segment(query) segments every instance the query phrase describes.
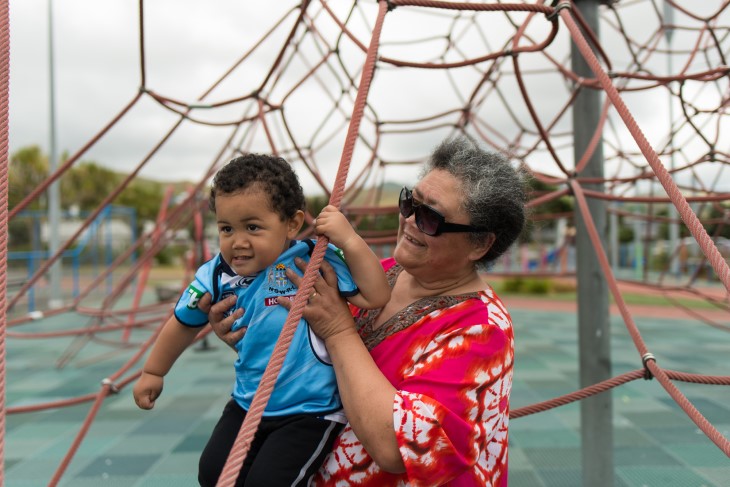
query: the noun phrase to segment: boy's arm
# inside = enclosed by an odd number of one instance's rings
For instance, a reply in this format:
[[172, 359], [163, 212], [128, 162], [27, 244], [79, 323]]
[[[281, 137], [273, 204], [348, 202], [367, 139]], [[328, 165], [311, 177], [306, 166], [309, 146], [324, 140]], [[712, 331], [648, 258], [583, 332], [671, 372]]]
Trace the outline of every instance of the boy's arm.
[[357, 233], [343, 214], [332, 205], [327, 205], [317, 217], [315, 223], [315, 230], [317, 234], [326, 235], [331, 243], [342, 250], [353, 278], [359, 289], [360, 294], [347, 298], [351, 303], [360, 308], [374, 309], [383, 307], [390, 300], [390, 287], [382, 267], [378, 258], [363, 239]]
[[155, 341], [153, 348], [143, 367], [143, 372], [133, 390], [135, 401], [141, 409], [151, 409], [162, 391], [163, 383], [163, 378], [169, 371], [174, 363], [186, 348], [192, 344], [201, 328], [184, 326], [173, 315], [165, 324], [160, 334]]

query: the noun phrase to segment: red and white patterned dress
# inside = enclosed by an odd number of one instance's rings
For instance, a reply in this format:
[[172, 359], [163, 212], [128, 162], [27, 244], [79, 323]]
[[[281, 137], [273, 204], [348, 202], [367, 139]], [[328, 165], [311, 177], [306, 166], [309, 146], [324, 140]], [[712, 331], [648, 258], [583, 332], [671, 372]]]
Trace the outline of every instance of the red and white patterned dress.
[[[513, 331], [510, 315], [490, 287], [480, 292], [421, 299], [402, 310], [376, 330], [370, 328], [380, 310], [361, 310], [357, 318], [359, 332], [379, 368], [397, 390], [393, 403], [393, 421], [399, 447], [406, 469], [404, 474], [390, 474], [379, 469], [347, 424], [314, 480], [316, 486], [445, 486], [507, 486], [509, 398], [512, 382], [513, 360]], [[382, 262], [392, 286], [401, 268], [390, 258]]]

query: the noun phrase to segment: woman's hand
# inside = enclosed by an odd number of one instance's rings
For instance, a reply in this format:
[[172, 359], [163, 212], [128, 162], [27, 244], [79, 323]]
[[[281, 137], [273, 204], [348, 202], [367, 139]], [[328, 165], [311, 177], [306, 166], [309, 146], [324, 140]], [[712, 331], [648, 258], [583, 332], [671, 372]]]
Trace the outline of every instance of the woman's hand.
[[[332, 266], [323, 260], [320, 267], [322, 274], [317, 276], [307, 304], [304, 309], [302, 316], [306, 319], [314, 333], [325, 341], [342, 333], [355, 332], [354, 322], [350, 310], [345, 300], [340, 297], [337, 284], [337, 276]], [[286, 269], [287, 277], [299, 288], [303, 278], [291, 269]], [[280, 297], [277, 302], [288, 310], [292, 309], [293, 299]], [[296, 258], [295, 263], [302, 272], [306, 271], [307, 263], [300, 258]]]
[[[400, 473], [405, 471], [393, 426], [393, 403], [396, 390], [376, 365], [356, 330], [350, 310], [345, 301], [339, 296], [336, 273], [330, 264], [323, 260], [320, 269], [324, 277], [317, 275], [309, 300], [303, 311], [303, 316], [317, 335], [324, 340], [336, 374], [338, 387], [348, 421], [365, 449], [379, 466], [387, 472]], [[291, 269], [287, 269], [287, 277], [298, 287], [303, 279]], [[279, 304], [291, 310], [292, 300], [280, 297]], [[306, 269], [306, 264], [300, 259], [295, 262], [300, 269]]]
[[198, 308], [204, 312], [208, 311], [208, 317], [210, 325], [216, 335], [230, 347], [235, 350], [235, 346], [243, 337], [247, 329], [246, 327], [233, 331], [231, 329], [235, 321], [243, 315], [244, 311], [241, 307], [230, 312], [235, 305], [237, 300], [236, 296], [230, 296], [216, 303], [211, 306], [211, 302], [212, 296], [207, 292], [198, 302]]

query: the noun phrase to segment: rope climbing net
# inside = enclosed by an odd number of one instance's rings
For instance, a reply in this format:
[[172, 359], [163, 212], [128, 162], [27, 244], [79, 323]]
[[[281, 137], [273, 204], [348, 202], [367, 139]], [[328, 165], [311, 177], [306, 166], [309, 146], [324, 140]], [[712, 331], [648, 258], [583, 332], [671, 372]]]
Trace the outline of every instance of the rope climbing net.
[[[613, 298], [635, 346], [641, 368], [559, 398], [512, 411], [513, 419], [586, 398], [642, 377], [654, 377], [710, 440], [730, 457], [730, 442], [701, 414], [673, 383], [679, 381], [730, 386], [730, 376], [691, 374], [663, 369], [646, 344], [618, 288], [614, 257], [596, 226], [589, 207], [591, 201], [606, 201], [610, 217], [652, 226], [675, 225], [702, 250], [697, 271], [669, 283], [666, 268], [657, 279], [644, 275], [641, 284], [664, 293], [670, 300], [687, 293], [704, 298], [722, 311], [729, 311], [730, 270], [718, 244], [730, 220], [727, 131], [730, 15], [729, 1], [689, 2], [646, 0], [606, 2], [600, 8], [600, 34], [592, 30], [579, 1], [485, 3], [402, 0], [363, 2], [303, 1], [286, 9], [277, 3], [268, 29], [245, 48], [239, 58], [220, 70], [220, 77], [187, 100], [156, 86], [149, 80], [146, 2], [139, 0], [139, 88], [102, 127], [59, 165], [58, 169], [0, 218], [0, 303], [3, 313], [0, 329], [0, 385], [5, 389], [5, 337], [21, 340], [59, 336], [118, 337], [107, 341], [134, 351], [124, 365], [104, 379], [100, 391], [49, 403], [6, 408], [8, 415], [92, 402], [85, 421], [49, 484], [57, 485], [107, 396], [124, 388], [138, 377], [141, 361], [157, 334], [130, 348], [136, 328], [159, 328], [169, 314], [169, 303], [151, 305], [141, 303], [152, 261], [176, 233], [194, 221], [202, 240], [201, 198], [214, 171], [238, 153], [273, 152], [290, 161], [306, 181], [355, 218], [397, 211], [381, 189], [390, 180], [411, 181], [437, 139], [463, 132], [518, 162], [545, 190], [533, 192], [529, 205], [542, 226], [580, 213]], [[166, 150], [195, 130], [216, 136], [196, 139], [210, 154], [186, 197], [174, 199], [168, 194], [153, 231], [142, 235], [63, 307], [8, 316], [110, 203], [139, 175], [166, 160]], [[93, 155], [127, 123], [139, 121], [141, 107], [167, 113], [168, 127], [154, 127], [147, 152], [128, 166], [125, 179], [48, 259], [7, 297], [7, 225], [84, 157]], [[233, 485], [292, 335], [322, 257], [325, 241], [321, 238], [272, 360], [218, 484]], [[600, 93], [601, 108], [581, 150], [575, 151], [577, 100], [586, 92]], [[90, 317], [89, 325], [51, 333], [14, 331], [42, 316]], [[5, 1], [2, 85], [3, 162], [8, 160], [8, 15]], [[700, 268], [711, 273], [724, 289], [724, 299], [704, 294], [697, 284]], [[124, 273], [100, 304], [89, 298], [111, 272], [124, 268]], [[541, 208], [565, 197], [573, 203], [569, 214], [539, 213]], [[362, 233], [373, 246], [394, 243], [393, 231]], [[494, 272], [517, 275], [528, 269], [501, 261]], [[0, 204], [7, 206], [7, 165], [0, 174]], [[670, 261], [679, 260], [686, 237], [666, 251]], [[726, 330], [724, 323], [692, 313], [701, 322]], [[599, 174], [586, 170], [597, 156], [602, 161]], [[132, 306], [119, 309], [121, 296], [132, 294]], [[567, 269], [551, 266], [541, 271], [563, 276]], [[653, 206], [671, 209], [663, 215], [646, 210]], [[580, 59], [588, 70], [576, 70], [575, 59]]]

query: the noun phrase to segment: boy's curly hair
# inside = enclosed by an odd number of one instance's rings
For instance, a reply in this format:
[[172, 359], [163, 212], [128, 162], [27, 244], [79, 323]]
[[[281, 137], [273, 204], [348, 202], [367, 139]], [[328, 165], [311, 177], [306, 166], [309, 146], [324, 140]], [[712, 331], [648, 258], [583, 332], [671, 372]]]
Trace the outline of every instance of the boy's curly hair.
[[250, 153], [233, 159], [217, 172], [213, 179], [209, 199], [209, 208], [215, 213], [215, 195], [230, 195], [242, 192], [254, 186], [268, 195], [271, 209], [280, 215], [282, 220], [292, 217], [299, 210], [305, 210], [305, 200], [302, 188], [295, 173], [288, 162], [282, 158], [270, 155]]

